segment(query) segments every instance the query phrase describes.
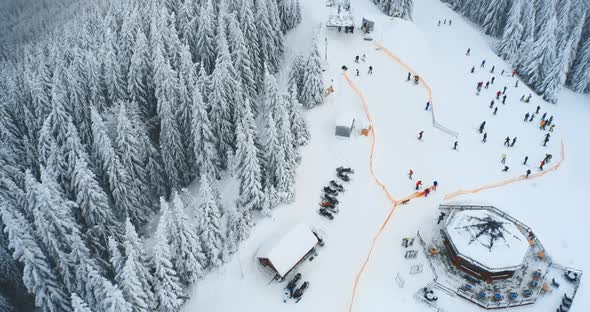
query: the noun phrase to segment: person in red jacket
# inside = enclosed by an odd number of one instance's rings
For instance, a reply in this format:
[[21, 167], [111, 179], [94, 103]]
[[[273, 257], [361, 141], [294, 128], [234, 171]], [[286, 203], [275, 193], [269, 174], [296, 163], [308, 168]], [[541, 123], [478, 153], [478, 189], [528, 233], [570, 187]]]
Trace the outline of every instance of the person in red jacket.
[[410, 169], [408, 175], [410, 180], [411, 178], [412, 180], [413, 173], [414, 173], [412, 169]]
[[543, 161], [545, 160], [541, 161], [539, 168], [539, 170], [543, 170], [544, 164], [545, 166], [545, 161]]
[[422, 182], [421, 180], [420, 180], [416, 182], [416, 190], [419, 190], [420, 186], [421, 188]]
[[429, 194], [430, 193], [430, 189], [427, 188], [426, 190], [425, 188], [424, 195], [426, 198]]
[[503, 93], [501, 91], [497, 91], [496, 95], [496, 99], [499, 100], [499, 96]]

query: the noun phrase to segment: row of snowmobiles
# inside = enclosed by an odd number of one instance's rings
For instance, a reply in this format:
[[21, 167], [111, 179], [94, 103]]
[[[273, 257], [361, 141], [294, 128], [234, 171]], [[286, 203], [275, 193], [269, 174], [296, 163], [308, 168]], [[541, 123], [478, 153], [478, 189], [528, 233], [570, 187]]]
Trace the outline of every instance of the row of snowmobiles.
[[[337, 206], [339, 202], [337, 198], [338, 194], [345, 191], [344, 187], [338, 182], [332, 179], [329, 184], [322, 189], [322, 192], [320, 204], [320, 208], [318, 212], [321, 216], [328, 218], [330, 220], [334, 220], [334, 215], [340, 211]], [[350, 182], [350, 174], [354, 174], [354, 172], [351, 168], [339, 167], [336, 170], [336, 174], [339, 179], [345, 182]]]
[[300, 273], [297, 273], [288, 283], [285, 289], [287, 292], [285, 293], [286, 297], [286, 298], [282, 300], [286, 303], [288, 299], [294, 299], [296, 303], [300, 301], [304, 292], [306, 291], [309, 286], [310, 283], [307, 281], [303, 282], [298, 288], [297, 285], [300, 280], [302, 276]]

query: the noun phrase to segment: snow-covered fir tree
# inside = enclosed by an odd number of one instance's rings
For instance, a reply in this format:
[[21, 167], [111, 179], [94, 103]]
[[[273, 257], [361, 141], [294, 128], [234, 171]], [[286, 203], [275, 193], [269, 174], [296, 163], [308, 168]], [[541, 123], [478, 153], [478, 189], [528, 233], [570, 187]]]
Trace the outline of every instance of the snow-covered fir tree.
[[176, 271], [172, 263], [170, 247], [166, 233], [166, 231], [169, 215], [168, 205], [162, 197], [161, 199], [161, 209], [163, 213], [160, 219], [155, 235], [155, 244], [152, 251], [152, 266], [154, 273], [154, 292], [155, 296], [158, 301], [158, 305], [157, 310], [162, 312], [171, 311], [178, 311], [180, 306], [183, 302], [182, 288]]
[[300, 101], [304, 107], [309, 108], [322, 104], [323, 100], [324, 88], [322, 74], [322, 66], [318, 43], [316, 39], [314, 39], [311, 53], [306, 61], [303, 79], [302, 88], [300, 89], [301, 95]]
[[260, 210], [262, 207], [264, 196], [262, 188], [262, 176], [260, 162], [258, 157], [259, 153], [258, 147], [255, 143], [255, 129], [243, 125], [253, 123], [254, 119], [251, 110], [246, 110], [243, 117], [243, 121], [238, 123], [236, 128], [237, 142], [236, 158], [235, 169], [240, 181], [240, 189], [239, 204], [247, 210]]
[[219, 176], [219, 168], [217, 152], [215, 145], [216, 140], [211, 128], [212, 126], [204, 105], [201, 94], [198, 88], [194, 88], [193, 93], [192, 125], [191, 129], [194, 140], [194, 144], [193, 145], [195, 150], [196, 166], [200, 175], [206, 174], [210, 174], [212, 179]]
[[209, 0], [201, 6], [198, 22], [196, 37], [196, 51], [199, 51], [194, 55], [199, 56], [197, 60], [201, 63], [207, 74], [211, 74], [214, 68], [216, 55], [214, 19], [214, 4], [212, 0]]
[[[483, 21], [482, 27], [485, 33], [494, 36], [498, 36], [503, 34], [505, 26], [506, 20], [506, 11], [509, 4], [509, 0], [493, 0], [488, 3], [487, 9], [487, 13]], [[514, 2], [512, 5], [514, 6]]]
[[523, 65], [522, 73], [529, 83], [538, 91], [542, 90], [541, 86], [544, 80], [548, 76], [548, 72], [556, 60], [556, 40], [555, 33], [557, 25], [558, 24], [554, 13], [552, 17], [542, 27], [541, 35], [532, 46], [528, 56], [528, 62]]
[[205, 255], [207, 262], [205, 267], [216, 267], [222, 264], [221, 258], [223, 254], [224, 246], [224, 242], [221, 221], [221, 208], [217, 199], [217, 192], [213, 183], [210, 179], [210, 174], [201, 173], [200, 194], [201, 201], [199, 217], [200, 220], [198, 229], [198, 233], [202, 246], [202, 250]]
[[522, 0], [514, 0], [511, 5], [508, 15], [507, 25], [502, 36], [502, 38], [497, 48], [498, 54], [501, 57], [506, 60], [515, 61], [518, 55], [521, 43], [522, 33], [522, 26], [520, 22], [521, 10], [521, 6]]
[[291, 131], [293, 135], [293, 144], [297, 147], [302, 146], [307, 144], [310, 138], [310, 133], [307, 124], [303, 115], [302, 107], [298, 99], [298, 93], [296, 85], [292, 85], [289, 90], [287, 102], [288, 107], [290, 116], [291, 126]]
[[76, 293], [72, 293], [71, 296], [71, 303], [73, 310], [73, 312], [92, 312], [92, 311], [88, 306]]
[[243, 33], [239, 25], [236, 15], [232, 13], [229, 28], [229, 35], [228, 40], [234, 67], [235, 69], [239, 69], [239, 78], [240, 76], [242, 86], [247, 95], [253, 100], [256, 96], [256, 83], [253, 64], [256, 61], [248, 49]]
[[191, 284], [195, 283], [197, 279], [203, 276], [202, 267], [202, 263], [204, 263], [205, 259], [201, 249], [201, 244], [195, 230], [194, 226], [190, 221], [185, 211], [186, 207], [179, 193], [176, 190], [172, 195], [172, 202], [169, 206], [168, 222], [166, 230], [172, 253], [172, 258], [181, 281], [187, 284]]

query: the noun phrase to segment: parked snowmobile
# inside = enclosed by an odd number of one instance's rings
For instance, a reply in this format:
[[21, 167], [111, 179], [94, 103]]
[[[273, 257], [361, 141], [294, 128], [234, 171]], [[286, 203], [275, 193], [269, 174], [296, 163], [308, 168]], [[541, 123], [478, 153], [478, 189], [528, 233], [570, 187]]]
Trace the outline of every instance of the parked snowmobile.
[[354, 170], [349, 167], [348, 168], [340, 166], [341, 167], [336, 168], [337, 173], [344, 173], [349, 174], [347, 173], [354, 174]]
[[289, 296], [291, 297], [293, 296], [293, 292], [295, 289], [299, 280], [301, 279], [301, 274], [299, 273], [297, 273], [288, 283], [286, 287], [286, 288], [289, 292]]
[[344, 187], [340, 184], [335, 181], [336, 180], [331, 180], [330, 183], [330, 187], [339, 192], [344, 192]]
[[309, 286], [309, 282], [306, 281], [293, 293], [293, 298], [295, 298], [298, 303], [300, 299], [301, 301], [301, 298], [304, 292], [308, 287]]
[[337, 175], [340, 179], [346, 182], [349, 182], [350, 181], [350, 177], [346, 174], [342, 172], [338, 172]]
[[334, 218], [334, 217], [329, 211], [324, 208], [320, 208], [318, 212], [320, 215], [325, 217], [329, 219], [329, 220], [333, 220]]
[[320, 202], [320, 207], [327, 209], [329, 212], [334, 213], [338, 213], [339, 211], [339, 210], [336, 206], [336, 204], [334, 204], [324, 200], [325, 201]]
[[327, 186], [323, 188], [324, 193], [330, 194], [336, 196], [338, 195], [338, 192], [335, 190], [334, 190], [328, 186]]
[[322, 199], [331, 203], [332, 204], [336, 205], [339, 204], [339, 201], [334, 197], [328, 194], [323, 194]]

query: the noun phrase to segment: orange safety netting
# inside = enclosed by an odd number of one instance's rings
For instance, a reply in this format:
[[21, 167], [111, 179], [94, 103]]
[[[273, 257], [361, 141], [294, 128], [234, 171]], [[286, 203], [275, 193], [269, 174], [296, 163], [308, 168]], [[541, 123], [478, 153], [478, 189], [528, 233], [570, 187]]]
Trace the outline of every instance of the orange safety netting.
[[561, 159], [554, 165], [544, 170], [534, 174], [530, 175], [528, 178], [524, 175], [519, 176], [509, 179], [493, 183], [476, 188], [467, 190], [461, 190], [445, 195], [444, 200], [452, 199], [458, 196], [468, 194], [473, 194], [485, 190], [491, 189], [510, 184], [520, 181], [533, 179], [541, 177], [550, 172], [554, 171], [558, 169], [565, 158], [565, 149], [563, 141], [561, 144]]

